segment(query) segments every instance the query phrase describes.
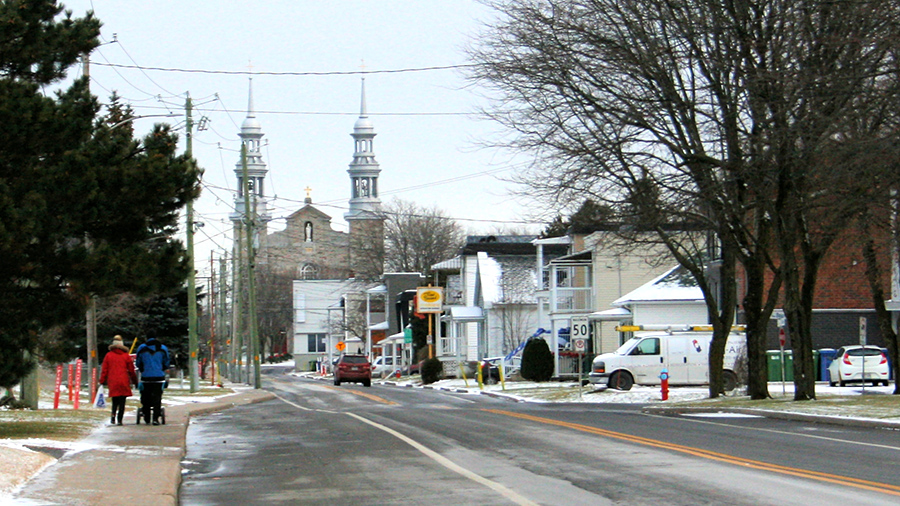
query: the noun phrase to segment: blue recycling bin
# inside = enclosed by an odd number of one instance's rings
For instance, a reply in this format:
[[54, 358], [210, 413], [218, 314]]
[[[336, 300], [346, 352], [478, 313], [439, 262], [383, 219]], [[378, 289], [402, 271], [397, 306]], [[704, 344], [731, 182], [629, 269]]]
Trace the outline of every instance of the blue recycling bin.
[[819, 380], [831, 383], [830, 374], [828, 368], [835, 358], [836, 350], [829, 348], [819, 349], [820, 369]]

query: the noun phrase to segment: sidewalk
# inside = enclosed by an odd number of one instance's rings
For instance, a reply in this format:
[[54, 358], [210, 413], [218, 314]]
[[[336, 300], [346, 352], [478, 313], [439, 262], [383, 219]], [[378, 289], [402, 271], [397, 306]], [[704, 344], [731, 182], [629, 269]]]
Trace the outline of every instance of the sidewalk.
[[107, 426], [88, 437], [86, 441], [98, 445], [92, 449], [63, 456], [58, 462], [30, 481], [14, 498], [16, 504], [31, 505], [110, 505], [149, 506], [178, 504], [178, 492], [181, 480], [181, 461], [185, 452], [187, 426], [191, 416], [218, 411], [235, 406], [265, 401], [274, 398], [273, 394], [258, 389], [224, 397], [212, 402], [166, 406], [166, 425], [153, 426], [135, 425], [133, 416], [126, 416], [125, 426]]

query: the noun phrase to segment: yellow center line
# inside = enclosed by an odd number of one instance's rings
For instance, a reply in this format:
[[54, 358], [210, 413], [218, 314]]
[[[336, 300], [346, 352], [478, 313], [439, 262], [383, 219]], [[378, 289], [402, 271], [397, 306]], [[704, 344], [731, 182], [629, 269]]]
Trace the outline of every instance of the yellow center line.
[[363, 397], [367, 398], [374, 401], [382, 403], [386, 405], [396, 405], [396, 402], [390, 401], [375, 395], [362, 392], [350, 389], [338, 388], [340, 387], [325, 385], [321, 385], [326, 388], [338, 391], [346, 392]]
[[697, 456], [703, 458], [783, 474], [858, 488], [892, 495], [900, 496], [900, 486], [875, 482], [861, 479], [778, 465], [701, 449], [607, 430], [584, 425], [496, 409], [484, 409], [483, 411], [546, 424], [559, 426], [607, 437]]

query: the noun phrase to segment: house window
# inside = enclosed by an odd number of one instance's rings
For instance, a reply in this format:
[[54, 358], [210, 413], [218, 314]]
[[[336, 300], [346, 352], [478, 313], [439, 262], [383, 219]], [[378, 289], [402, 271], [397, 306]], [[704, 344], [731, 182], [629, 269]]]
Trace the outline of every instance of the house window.
[[327, 351], [326, 346], [326, 333], [315, 333], [313, 334], [307, 334], [308, 342], [308, 353], [324, 353]]

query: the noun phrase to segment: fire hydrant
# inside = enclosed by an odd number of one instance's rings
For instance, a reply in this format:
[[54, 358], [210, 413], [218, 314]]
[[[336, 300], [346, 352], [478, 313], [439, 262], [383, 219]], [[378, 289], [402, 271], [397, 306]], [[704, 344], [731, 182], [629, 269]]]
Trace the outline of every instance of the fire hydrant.
[[664, 401], [668, 400], [669, 391], [668, 384], [668, 373], [667, 369], [662, 369], [660, 376], [661, 382], [661, 390], [662, 400]]

